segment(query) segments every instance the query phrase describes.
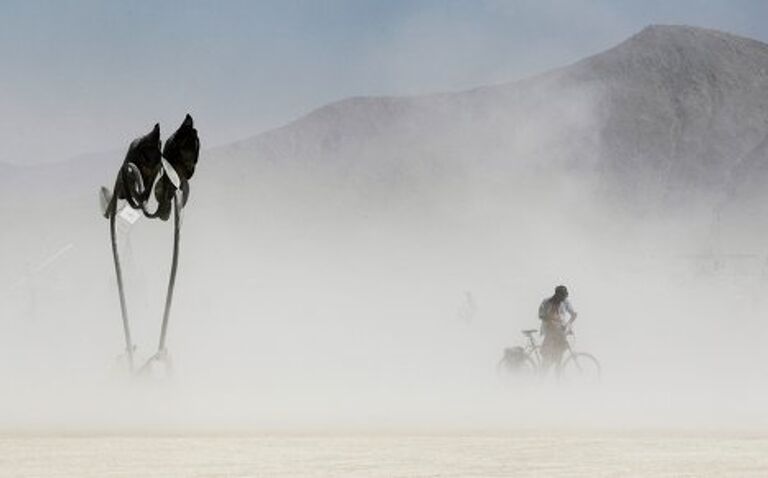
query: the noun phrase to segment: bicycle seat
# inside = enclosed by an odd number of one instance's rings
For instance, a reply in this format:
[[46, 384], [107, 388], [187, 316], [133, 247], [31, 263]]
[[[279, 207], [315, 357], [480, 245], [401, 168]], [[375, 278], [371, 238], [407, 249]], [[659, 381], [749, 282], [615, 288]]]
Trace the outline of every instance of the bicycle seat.
[[540, 332], [536, 329], [530, 329], [526, 330], [523, 330], [521, 331], [523, 335], [530, 336], [534, 334]]

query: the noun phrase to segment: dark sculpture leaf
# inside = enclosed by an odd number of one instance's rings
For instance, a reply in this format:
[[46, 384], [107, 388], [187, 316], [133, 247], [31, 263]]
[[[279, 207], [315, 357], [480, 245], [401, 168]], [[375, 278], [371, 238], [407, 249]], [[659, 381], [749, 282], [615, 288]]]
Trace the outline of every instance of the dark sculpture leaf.
[[193, 119], [188, 113], [181, 125], [166, 142], [162, 154], [165, 159], [170, 163], [180, 176], [187, 180], [193, 176], [199, 155], [200, 145], [198, 134], [193, 124]]

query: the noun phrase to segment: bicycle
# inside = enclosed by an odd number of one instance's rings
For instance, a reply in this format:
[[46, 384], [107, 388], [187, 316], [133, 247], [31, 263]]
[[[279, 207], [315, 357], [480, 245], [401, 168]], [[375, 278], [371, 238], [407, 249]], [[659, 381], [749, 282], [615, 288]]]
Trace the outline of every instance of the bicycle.
[[[497, 365], [497, 371], [521, 377], [532, 376], [542, 376], [547, 371], [543, 365], [544, 361], [541, 352], [541, 345], [536, 342], [533, 335], [540, 332], [534, 328], [521, 331], [527, 339], [523, 346], [518, 346], [505, 348], [502, 358]], [[560, 380], [571, 382], [588, 383], [596, 383], [600, 381], [601, 375], [601, 367], [599, 362], [592, 354], [574, 351], [569, 339], [575, 336], [569, 324], [565, 329], [567, 347], [560, 361], [555, 367], [556, 376]]]

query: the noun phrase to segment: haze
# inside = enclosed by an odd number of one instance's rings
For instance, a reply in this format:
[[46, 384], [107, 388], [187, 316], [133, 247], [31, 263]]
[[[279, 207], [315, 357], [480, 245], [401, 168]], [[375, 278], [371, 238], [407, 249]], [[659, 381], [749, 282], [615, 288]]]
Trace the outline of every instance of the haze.
[[[660, 6], [651, 14], [630, 3], [488, 2], [388, 3], [333, 2], [322, 9], [309, 3], [128, 5], [92, 3], [4, 4], [0, 37], [9, 72], [4, 82], [0, 161], [2, 213], [0, 370], [9, 391], [2, 399], [0, 424], [8, 428], [361, 428], [488, 429], [527, 426], [765, 427], [766, 372], [764, 210], [739, 179], [759, 177], [765, 136], [768, 51], [759, 3]], [[168, 344], [179, 371], [172, 383], [126, 383], [109, 369], [123, 344], [105, 219], [98, 214], [97, 187], [111, 184], [127, 143], [160, 121], [164, 139], [190, 111], [205, 145], [184, 218], [180, 274]], [[553, 384], [523, 386], [499, 380], [495, 368], [503, 348], [520, 342], [519, 329], [537, 327], [537, 305], [559, 283], [569, 284], [580, 316], [577, 325], [578, 346], [599, 356], [606, 373], [597, 389], [562, 389]], [[170, 225], [141, 221], [120, 241], [126, 252], [129, 301], [142, 357], [155, 347], [170, 251]], [[687, 23], [698, 28], [661, 26], [643, 29], [649, 23]], [[466, 314], [468, 296], [477, 309]]]

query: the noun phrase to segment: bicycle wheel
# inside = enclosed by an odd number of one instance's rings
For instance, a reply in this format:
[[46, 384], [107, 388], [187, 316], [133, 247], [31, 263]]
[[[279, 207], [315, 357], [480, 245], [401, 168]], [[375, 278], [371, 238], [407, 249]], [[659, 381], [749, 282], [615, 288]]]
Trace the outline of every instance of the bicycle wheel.
[[592, 355], [587, 353], [572, 353], [561, 365], [559, 371], [559, 378], [567, 382], [587, 385], [599, 383], [601, 378], [601, 367], [598, 360]]
[[510, 357], [505, 355], [500, 361], [497, 366], [497, 372], [501, 375], [509, 377], [523, 378], [536, 376], [537, 367], [536, 363], [528, 356], [513, 359]]

